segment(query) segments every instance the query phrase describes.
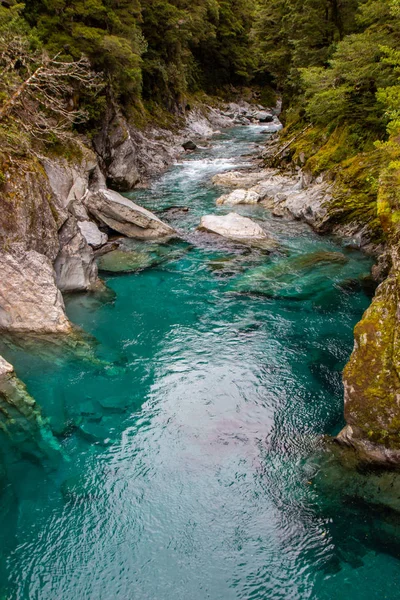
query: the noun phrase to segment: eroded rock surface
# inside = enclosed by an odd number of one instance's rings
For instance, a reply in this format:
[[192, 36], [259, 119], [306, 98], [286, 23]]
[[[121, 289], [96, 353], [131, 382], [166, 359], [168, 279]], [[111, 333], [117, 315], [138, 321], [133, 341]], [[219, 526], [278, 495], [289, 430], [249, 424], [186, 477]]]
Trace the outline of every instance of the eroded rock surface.
[[50, 260], [42, 254], [32, 250], [13, 254], [7, 253], [0, 253], [0, 329], [17, 332], [54, 333], [70, 333], [71, 325], [66, 316], [62, 296], [56, 284], [54, 270]]
[[396, 163], [389, 167], [381, 178], [378, 200], [378, 214], [383, 229], [387, 237], [390, 256], [391, 268], [389, 275], [378, 288], [372, 303], [355, 329], [355, 343], [353, 353], [344, 371], [345, 405], [345, 417], [347, 425], [337, 438], [338, 443], [352, 446], [363, 461], [389, 466], [400, 464], [400, 288], [399, 280], [400, 266], [400, 232], [399, 228], [400, 204], [399, 188], [400, 184], [400, 171]]
[[221, 173], [214, 176], [212, 179], [213, 184], [224, 187], [230, 188], [247, 189], [257, 184], [266, 177], [266, 173], [263, 171], [251, 172], [247, 172], [231, 171], [229, 172]]
[[94, 146], [102, 161], [102, 166], [107, 178], [107, 184], [119, 191], [128, 191], [134, 188], [136, 184], [140, 181], [140, 175], [138, 167], [138, 151], [135, 141], [132, 137], [127, 122], [118, 111], [110, 107], [105, 118], [103, 127], [99, 134], [94, 138]]
[[82, 221], [78, 221], [77, 225], [78, 225], [80, 231], [86, 241], [92, 248], [97, 249], [107, 243], [108, 237], [106, 233], [100, 231], [97, 225], [93, 221], [86, 220]]
[[[94, 257], [93, 249], [89, 245], [80, 228], [75, 218], [71, 215], [59, 232], [59, 238], [61, 247], [54, 264], [56, 276], [56, 283], [60, 291], [64, 292], [77, 291], [85, 291], [94, 290], [99, 284], [97, 267]], [[96, 226], [88, 221], [88, 224]]]

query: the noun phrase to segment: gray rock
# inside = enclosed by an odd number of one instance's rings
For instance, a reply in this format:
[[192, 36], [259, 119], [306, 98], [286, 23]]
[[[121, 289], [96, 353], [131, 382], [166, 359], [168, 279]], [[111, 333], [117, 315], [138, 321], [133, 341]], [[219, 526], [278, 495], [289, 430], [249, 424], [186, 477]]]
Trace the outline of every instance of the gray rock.
[[250, 219], [234, 213], [230, 213], [222, 216], [218, 215], [207, 215], [201, 218], [200, 228], [208, 231], [236, 241], [249, 240], [266, 240], [267, 236], [262, 227]]
[[106, 244], [108, 240], [108, 235], [100, 231], [97, 225], [93, 222], [88, 220], [78, 221], [77, 224], [81, 233], [89, 245], [96, 249]]
[[110, 109], [109, 113], [105, 119], [104, 126], [99, 134], [93, 140], [94, 146], [96, 151], [101, 158], [108, 185], [119, 191], [130, 191], [140, 180], [140, 175], [138, 170], [137, 155], [137, 147], [134, 140], [131, 135], [128, 125], [124, 118], [118, 113]]
[[112, 229], [130, 238], [145, 239], [154, 239], [171, 236], [175, 234], [175, 230], [171, 227], [162, 221], [151, 212], [139, 206], [117, 193], [110, 190], [100, 190], [95, 193], [89, 194], [85, 201], [89, 212], [100, 222], [108, 226]]
[[268, 176], [268, 172], [263, 171], [255, 172], [249, 172], [229, 171], [231, 172], [222, 173], [215, 175], [212, 179], [213, 184], [229, 188], [236, 188], [247, 189], [255, 185]]
[[258, 121], [262, 123], [272, 123], [274, 119], [273, 115], [264, 111], [259, 111], [255, 116]]
[[64, 304], [61, 294], [56, 285], [53, 267], [49, 259], [35, 251], [30, 251], [17, 254], [0, 253], [0, 271], [2, 275], [0, 282], [0, 329], [16, 332], [53, 333], [69, 333], [73, 330], [66, 316]]
[[0, 357], [0, 378], [9, 373], [12, 373], [14, 370], [13, 366], [9, 363], [1, 356]]
[[182, 148], [183, 147], [185, 151], [193, 151], [197, 149], [197, 147], [195, 143], [193, 141], [189, 140], [182, 144]]
[[219, 205], [223, 205], [232, 206], [240, 204], [257, 204], [260, 200], [260, 196], [256, 192], [251, 190], [238, 189], [228, 194], [223, 195], [217, 199], [216, 204]]
[[94, 256], [93, 250], [88, 244], [79, 227], [74, 217], [72, 215], [61, 229], [59, 233], [60, 245], [60, 251], [55, 261], [54, 265], [56, 276], [56, 282], [59, 289], [64, 292], [95, 290], [99, 284], [97, 267]]
[[193, 136], [206, 139], [211, 138], [214, 134], [214, 129], [207, 117], [201, 111], [197, 109], [193, 109], [186, 117], [186, 126], [185, 131], [188, 136], [192, 135]]
[[97, 166], [96, 157], [92, 151], [85, 150], [85, 154], [79, 162], [71, 163], [64, 159], [43, 159], [43, 165], [53, 194], [59, 206], [65, 209], [69, 207], [71, 203], [80, 201], [85, 194], [89, 186], [89, 179], [91, 175], [95, 170]]

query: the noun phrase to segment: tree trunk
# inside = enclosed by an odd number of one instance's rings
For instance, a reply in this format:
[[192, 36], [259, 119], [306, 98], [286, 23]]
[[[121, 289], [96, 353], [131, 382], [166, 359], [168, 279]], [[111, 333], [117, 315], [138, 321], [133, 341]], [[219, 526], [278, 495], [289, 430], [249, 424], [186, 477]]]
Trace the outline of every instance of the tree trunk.
[[23, 94], [27, 87], [29, 87], [43, 69], [43, 67], [39, 67], [29, 78], [22, 83], [10, 98], [3, 106], [0, 110], [0, 121], [9, 115], [12, 110], [14, 106]]

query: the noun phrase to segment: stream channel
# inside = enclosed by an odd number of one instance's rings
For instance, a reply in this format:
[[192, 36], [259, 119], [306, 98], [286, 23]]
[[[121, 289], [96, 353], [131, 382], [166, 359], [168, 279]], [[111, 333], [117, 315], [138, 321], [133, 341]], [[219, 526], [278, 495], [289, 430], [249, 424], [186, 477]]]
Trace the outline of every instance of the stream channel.
[[[101, 302], [89, 294], [66, 297], [67, 312], [72, 321], [97, 340], [95, 362], [66, 353], [54, 355], [8, 347], [3, 352], [40, 406], [59, 445], [45, 461], [0, 436], [0, 599], [25, 600], [204, 600], [327, 599], [378, 600], [400, 598], [400, 520], [395, 516], [344, 495], [334, 487], [315, 485], [318, 461], [313, 454], [321, 434], [335, 435], [344, 424], [341, 373], [353, 347], [353, 328], [372, 299], [367, 281], [372, 261], [344, 242], [316, 235], [305, 223], [274, 217], [263, 206], [216, 207], [215, 200], [223, 191], [210, 184], [213, 174], [245, 166], [265, 138], [257, 125], [224, 131], [206, 148], [182, 159], [148, 189], [132, 192], [129, 197], [161, 215], [180, 231], [184, 239], [165, 244], [129, 242], [132, 273], [101, 273], [115, 297]], [[278, 250], [270, 254], [196, 231], [202, 215], [234, 210], [259, 222], [278, 240]]]

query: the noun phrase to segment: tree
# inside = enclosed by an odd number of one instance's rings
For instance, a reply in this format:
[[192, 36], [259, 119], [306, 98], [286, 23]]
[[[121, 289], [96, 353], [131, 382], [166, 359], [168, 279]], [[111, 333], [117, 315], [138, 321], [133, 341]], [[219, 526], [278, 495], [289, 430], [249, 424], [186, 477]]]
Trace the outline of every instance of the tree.
[[89, 60], [82, 56], [78, 61], [64, 61], [57, 55], [51, 58], [43, 50], [32, 50], [29, 40], [25, 37], [4, 33], [0, 37], [0, 67], [3, 74], [1, 89], [3, 101], [0, 107], [0, 126], [7, 120], [13, 126], [17, 125], [24, 133], [37, 140], [60, 140], [71, 137], [71, 128], [73, 124], [84, 121], [86, 116], [82, 109], [74, 106], [74, 97], [82, 87], [86, 89], [98, 89], [100, 85], [99, 77], [91, 70]]

